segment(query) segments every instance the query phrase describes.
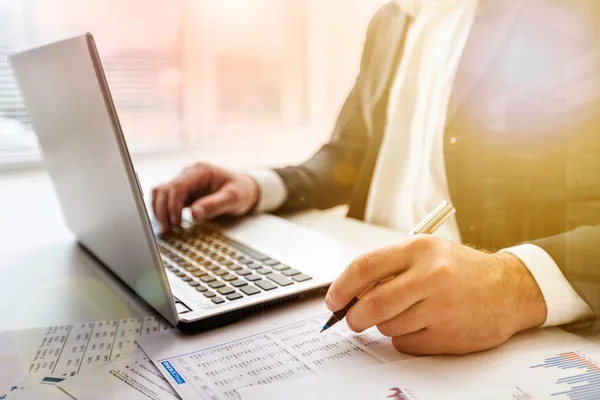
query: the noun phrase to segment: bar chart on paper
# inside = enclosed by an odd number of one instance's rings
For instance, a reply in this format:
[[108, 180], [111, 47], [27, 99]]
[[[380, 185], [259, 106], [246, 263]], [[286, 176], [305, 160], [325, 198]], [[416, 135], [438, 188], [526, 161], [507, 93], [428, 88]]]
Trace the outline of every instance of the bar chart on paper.
[[523, 389], [522, 393], [512, 396], [516, 400], [525, 400], [547, 398], [573, 400], [583, 400], [600, 399], [600, 368], [597, 363], [600, 358], [600, 348], [591, 344], [582, 344], [573, 347], [561, 346], [550, 350], [525, 352], [496, 363], [495, 367], [501, 374], [510, 379]]
[[577, 351], [571, 351], [547, 358], [542, 363], [529, 367], [533, 370], [539, 370], [553, 374], [555, 389], [550, 395], [556, 398], [564, 398], [582, 400], [600, 399], [600, 369], [596, 361]]

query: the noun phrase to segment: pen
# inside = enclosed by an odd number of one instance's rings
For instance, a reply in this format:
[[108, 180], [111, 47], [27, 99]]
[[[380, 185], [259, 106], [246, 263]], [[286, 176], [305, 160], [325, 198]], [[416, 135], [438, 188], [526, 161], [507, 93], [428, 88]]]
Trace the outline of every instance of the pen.
[[[455, 211], [454, 207], [447, 201], [443, 201], [440, 205], [423, 220], [409, 235], [426, 234], [431, 234], [445, 222]], [[375, 283], [367, 288], [357, 296], [352, 299], [344, 308], [333, 313], [332, 315], [323, 327], [321, 333], [342, 320], [353, 305], [367, 292], [386, 280]]]

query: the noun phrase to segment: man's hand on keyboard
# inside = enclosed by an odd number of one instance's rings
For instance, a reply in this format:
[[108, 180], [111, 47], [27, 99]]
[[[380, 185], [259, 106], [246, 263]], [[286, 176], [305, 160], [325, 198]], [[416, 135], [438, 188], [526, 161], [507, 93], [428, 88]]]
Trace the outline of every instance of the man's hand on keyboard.
[[260, 192], [257, 183], [248, 175], [234, 173], [221, 168], [205, 164], [199, 163], [185, 169], [182, 174], [170, 182], [154, 189], [152, 195], [152, 205], [154, 213], [162, 227], [162, 231], [166, 232], [173, 226], [178, 226], [181, 222], [183, 207], [191, 207], [193, 217], [197, 220], [208, 220], [223, 215], [229, 215], [240, 216], [250, 211], [258, 203]]

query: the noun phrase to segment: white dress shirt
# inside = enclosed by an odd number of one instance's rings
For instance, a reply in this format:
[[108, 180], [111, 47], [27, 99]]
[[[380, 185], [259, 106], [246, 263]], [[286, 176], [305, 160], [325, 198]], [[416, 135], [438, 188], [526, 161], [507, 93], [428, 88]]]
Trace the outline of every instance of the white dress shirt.
[[[406, 232], [410, 231], [442, 201], [450, 198], [444, 160], [443, 138], [446, 115], [454, 78], [478, 5], [478, 0], [395, 0], [415, 19], [406, 38], [405, 51], [391, 89], [387, 113], [388, 123], [371, 184], [365, 217], [366, 221]], [[538, 246], [527, 244], [502, 250], [513, 253], [526, 265], [541, 289], [548, 310], [545, 326], [566, 324], [593, 315], [590, 307], [578, 296], [552, 258]], [[261, 197], [256, 210], [267, 212], [277, 209], [287, 199], [287, 190], [280, 176], [269, 170], [259, 170], [250, 172], [261, 188]], [[462, 239], [454, 216], [436, 231], [436, 235], [458, 242]]]

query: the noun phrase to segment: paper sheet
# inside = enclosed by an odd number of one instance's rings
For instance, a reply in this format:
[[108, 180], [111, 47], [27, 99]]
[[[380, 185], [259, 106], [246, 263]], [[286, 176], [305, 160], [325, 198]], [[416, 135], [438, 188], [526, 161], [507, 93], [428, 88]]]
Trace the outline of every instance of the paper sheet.
[[36, 373], [43, 383], [55, 384], [65, 379], [94, 369], [110, 361], [131, 353], [138, 349], [136, 338], [145, 335], [171, 329], [171, 325], [155, 317], [145, 317], [119, 320], [91, 322], [20, 331], [12, 331], [0, 333], [0, 362], [12, 379], [24, 372]]
[[183, 399], [223, 399], [238, 398], [237, 390], [246, 386], [269, 383], [355, 367], [381, 364], [413, 358], [399, 353], [393, 347], [390, 340], [373, 329], [357, 335], [350, 332], [343, 322], [322, 334], [318, 333], [330, 315], [323, 306], [322, 299], [317, 299], [311, 303], [299, 304], [269, 314], [213, 331], [191, 336], [187, 336], [175, 331], [140, 338], [138, 342], [142, 348], [155, 363], [160, 371]]
[[57, 387], [53, 385], [41, 385], [39, 384], [41, 377], [27, 373], [22, 375], [16, 380], [4, 388], [0, 390], [0, 400], [11, 400], [15, 399], [24, 400], [35, 400], [39, 399], [50, 400], [73, 400], [72, 398]]
[[428, 357], [350, 371], [300, 379], [268, 385], [240, 389], [241, 400], [296, 400], [310, 398], [332, 398], [348, 400], [385, 400], [389, 399], [408, 400], [421, 400], [447, 398], [467, 400], [494, 399], [526, 400], [551, 398], [556, 399], [600, 399], [600, 370], [597, 363], [600, 358], [600, 347], [576, 337], [557, 330], [540, 331], [516, 337], [505, 346], [492, 351], [459, 357]]
[[180, 398], [153, 364], [141, 350], [137, 350], [131, 360], [120, 359], [111, 362], [97, 369], [91, 373], [77, 376], [66, 380], [60, 383], [59, 387], [78, 400], [102, 400], [106, 399], [119, 400], [176, 400]]

